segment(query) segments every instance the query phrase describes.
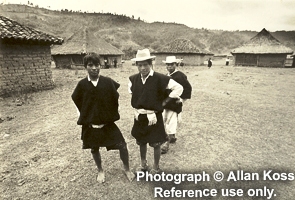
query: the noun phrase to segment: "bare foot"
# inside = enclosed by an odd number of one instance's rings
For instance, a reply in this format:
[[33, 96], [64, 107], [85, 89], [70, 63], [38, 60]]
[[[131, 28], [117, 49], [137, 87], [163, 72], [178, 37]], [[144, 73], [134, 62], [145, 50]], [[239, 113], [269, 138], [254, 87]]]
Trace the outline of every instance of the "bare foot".
[[97, 182], [100, 183], [104, 183], [105, 181], [105, 175], [103, 171], [99, 171], [101, 172], [98, 172], [97, 178]]
[[135, 176], [135, 174], [129, 170], [127, 171], [124, 170], [124, 172], [130, 182], [132, 182], [134, 180]]

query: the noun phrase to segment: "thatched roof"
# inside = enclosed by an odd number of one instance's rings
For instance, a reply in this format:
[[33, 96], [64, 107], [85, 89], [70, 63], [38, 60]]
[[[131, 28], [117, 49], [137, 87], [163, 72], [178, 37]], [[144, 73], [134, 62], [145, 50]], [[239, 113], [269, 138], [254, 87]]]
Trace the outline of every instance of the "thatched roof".
[[99, 37], [92, 32], [88, 31], [87, 28], [81, 28], [81, 29], [68, 38], [62, 46], [53, 46], [51, 51], [53, 56], [54, 55], [60, 54], [64, 55], [69, 54], [84, 54], [92, 52], [98, 53], [100, 55], [123, 55], [124, 53], [120, 50]]
[[212, 54], [212, 55], [214, 54], [210, 52], [203, 49], [198, 48], [194, 43], [189, 40], [185, 39], [177, 39], [169, 43], [164, 46], [158, 51], [154, 52], [155, 53], [186, 53], [203, 54]]
[[259, 54], [292, 54], [293, 52], [292, 48], [287, 47], [280, 43], [280, 41], [273, 37], [266, 29], [262, 29], [262, 31], [252, 38], [247, 42], [241, 46], [231, 51], [232, 54], [240, 53]]
[[0, 15], [0, 38], [7, 41], [14, 40], [16, 40], [26, 42], [36, 43], [57, 44], [61, 44], [63, 43], [63, 39], [47, 34], [32, 28], [25, 26], [22, 25], [15, 21]]

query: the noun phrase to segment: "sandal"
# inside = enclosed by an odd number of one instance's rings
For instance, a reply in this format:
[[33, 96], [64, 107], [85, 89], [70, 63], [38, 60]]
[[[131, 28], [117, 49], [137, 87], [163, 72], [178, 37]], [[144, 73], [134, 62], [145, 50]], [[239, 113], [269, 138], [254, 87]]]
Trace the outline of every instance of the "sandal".
[[169, 143], [167, 142], [163, 144], [161, 148], [161, 154], [166, 154], [168, 152], [169, 148]]
[[149, 170], [149, 168], [147, 162], [143, 165], [145, 166], [140, 165], [136, 170], [137, 171], [145, 172]]
[[154, 174], [152, 175], [158, 174], [162, 171], [161, 170], [160, 168], [156, 169], [151, 169], [149, 173], [150, 174]]
[[130, 171], [125, 171], [124, 169], [124, 173], [130, 182], [132, 182], [135, 178], [135, 174], [134, 173]]
[[171, 138], [169, 142], [171, 143], [175, 143], [177, 139], [178, 138], [173, 137], [175, 138]]

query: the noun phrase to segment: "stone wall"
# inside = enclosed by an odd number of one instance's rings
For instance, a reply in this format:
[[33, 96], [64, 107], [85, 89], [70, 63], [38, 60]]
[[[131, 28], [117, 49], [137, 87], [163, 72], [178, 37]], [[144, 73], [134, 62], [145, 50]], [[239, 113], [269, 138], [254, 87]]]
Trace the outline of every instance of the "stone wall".
[[24, 93], [54, 88], [54, 83], [52, 78], [51, 63], [51, 51], [49, 45], [15, 44], [3, 44], [0, 40], [0, 96], [9, 96], [15, 93]]

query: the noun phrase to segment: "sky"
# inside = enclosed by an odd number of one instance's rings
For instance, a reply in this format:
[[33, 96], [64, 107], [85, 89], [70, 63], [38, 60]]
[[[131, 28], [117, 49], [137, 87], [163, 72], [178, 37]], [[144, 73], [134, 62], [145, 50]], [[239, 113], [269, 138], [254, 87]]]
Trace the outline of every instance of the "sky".
[[24, 4], [32, 3], [41, 7], [56, 10], [66, 9], [76, 11], [89, 12], [122, 14], [130, 17], [134, 16], [135, 19], [140, 19], [150, 23], [155, 21], [164, 22], [173, 22], [185, 25], [192, 28], [200, 28], [235, 31], [236, 30], [245, 30], [260, 31], [264, 28], [271, 32], [283, 30], [289, 31], [295, 29], [295, 0], [79, 0], [81, 1], [66, 0], [0, 0], [1, 3]]

